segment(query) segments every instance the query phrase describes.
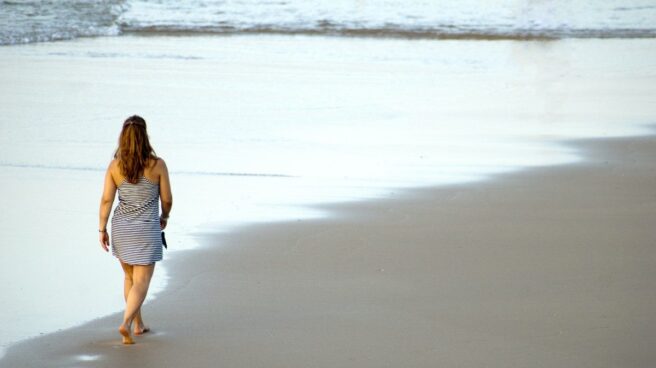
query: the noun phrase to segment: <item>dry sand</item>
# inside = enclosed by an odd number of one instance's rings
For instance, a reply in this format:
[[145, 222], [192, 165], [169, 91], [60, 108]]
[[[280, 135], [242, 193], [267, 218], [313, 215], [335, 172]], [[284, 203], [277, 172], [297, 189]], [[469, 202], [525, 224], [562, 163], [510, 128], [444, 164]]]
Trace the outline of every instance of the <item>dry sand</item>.
[[248, 226], [226, 235], [204, 235], [207, 246], [183, 253], [167, 263], [172, 275], [167, 290], [143, 309], [153, 333], [137, 339], [137, 346], [122, 346], [116, 329], [121, 318], [117, 314], [78, 327], [26, 341], [9, 349], [0, 366], [7, 367], [305, 367], [653, 367], [656, 363], [656, 247], [656, 137], [570, 142], [583, 150], [586, 160], [578, 164], [521, 171], [474, 184], [399, 192], [387, 199], [326, 206], [335, 215], [329, 219]]

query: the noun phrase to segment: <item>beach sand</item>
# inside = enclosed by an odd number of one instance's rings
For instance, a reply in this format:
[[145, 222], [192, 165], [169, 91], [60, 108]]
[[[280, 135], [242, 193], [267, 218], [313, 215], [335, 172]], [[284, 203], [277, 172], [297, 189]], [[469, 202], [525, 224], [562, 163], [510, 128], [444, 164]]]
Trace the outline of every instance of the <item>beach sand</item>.
[[332, 213], [331, 218], [263, 224], [240, 228], [228, 235], [199, 234], [205, 246], [178, 254], [167, 266], [171, 275], [167, 289], [144, 308], [144, 315], [154, 332], [138, 338], [135, 346], [122, 346], [116, 329], [121, 318], [118, 314], [12, 346], [0, 364], [5, 367], [292, 367], [649, 367], [656, 363], [656, 295], [652, 290], [656, 277], [656, 191], [656, 137], [572, 141], [566, 144], [582, 150], [585, 160], [575, 164], [531, 169], [499, 176], [486, 182], [396, 192], [385, 199], [321, 206]]

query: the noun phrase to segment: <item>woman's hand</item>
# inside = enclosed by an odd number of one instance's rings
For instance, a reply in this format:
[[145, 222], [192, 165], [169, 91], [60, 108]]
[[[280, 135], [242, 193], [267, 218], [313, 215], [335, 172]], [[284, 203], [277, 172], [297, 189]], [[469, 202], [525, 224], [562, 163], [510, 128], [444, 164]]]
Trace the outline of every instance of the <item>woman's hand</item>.
[[164, 230], [166, 228], [168, 220], [168, 218], [165, 218], [160, 216], [160, 224], [161, 230]]
[[107, 232], [105, 231], [99, 233], [99, 240], [102, 248], [107, 252], [109, 251], [109, 236]]

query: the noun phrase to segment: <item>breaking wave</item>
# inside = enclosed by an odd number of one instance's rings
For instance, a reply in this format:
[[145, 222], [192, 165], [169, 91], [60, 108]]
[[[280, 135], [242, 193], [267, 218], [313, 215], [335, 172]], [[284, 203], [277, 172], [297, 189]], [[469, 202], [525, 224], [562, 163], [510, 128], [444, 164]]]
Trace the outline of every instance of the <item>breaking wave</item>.
[[318, 0], [245, 0], [238, 2], [223, 0], [191, 0], [187, 1], [165, 0], [58, 0], [44, 1], [34, 0], [8, 1], [0, 1], [0, 44], [6, 45], [63, 40], [81, 37], [118, 36], [124, 34], [213, 35], [265, 34], [310, 35], [422, 39], [531, 40], [573, 38], [656, 38], [656, 4], [645, 0], [606, 1], [601, 4], [592, 0], [573, 2], [562, 0], [547, 2], [511, 2], [500, 0], [463, 0], [445, 5], [419, 0], [389, 0], [367, 1], [345, 0], [324, 1]]

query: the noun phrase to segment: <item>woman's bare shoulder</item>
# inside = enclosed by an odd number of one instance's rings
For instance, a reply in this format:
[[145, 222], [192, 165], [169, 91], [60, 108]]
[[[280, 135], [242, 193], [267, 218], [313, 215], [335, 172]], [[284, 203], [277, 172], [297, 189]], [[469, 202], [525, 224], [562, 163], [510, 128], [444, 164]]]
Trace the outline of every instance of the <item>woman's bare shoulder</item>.
[[122, 181], [122, 177], [119, 165], [119, 160], [115, 158], [110, 161], [110, 162], [107, 169], [108, 172], [111, 176], [115, 184], [118, 186], [121, 181]]
[[111, 160], [108, 166], [108, 170], [112, 172], [116, 172], [116, 170], [119, 170], [119, 163], [118, 159], [115, 158]]
[[166, 164], [163, 158], [159, 157], [158, 157], [155, 164], [155, 167], [161, 170], [166, 168]]
[[149, 172], [157, 176], [161, 175], [164, 171], [166, 167], [164, 160], [160, 157], [150, 159], [152, 160], [148, 165], [147, 173], [148, 172]]

